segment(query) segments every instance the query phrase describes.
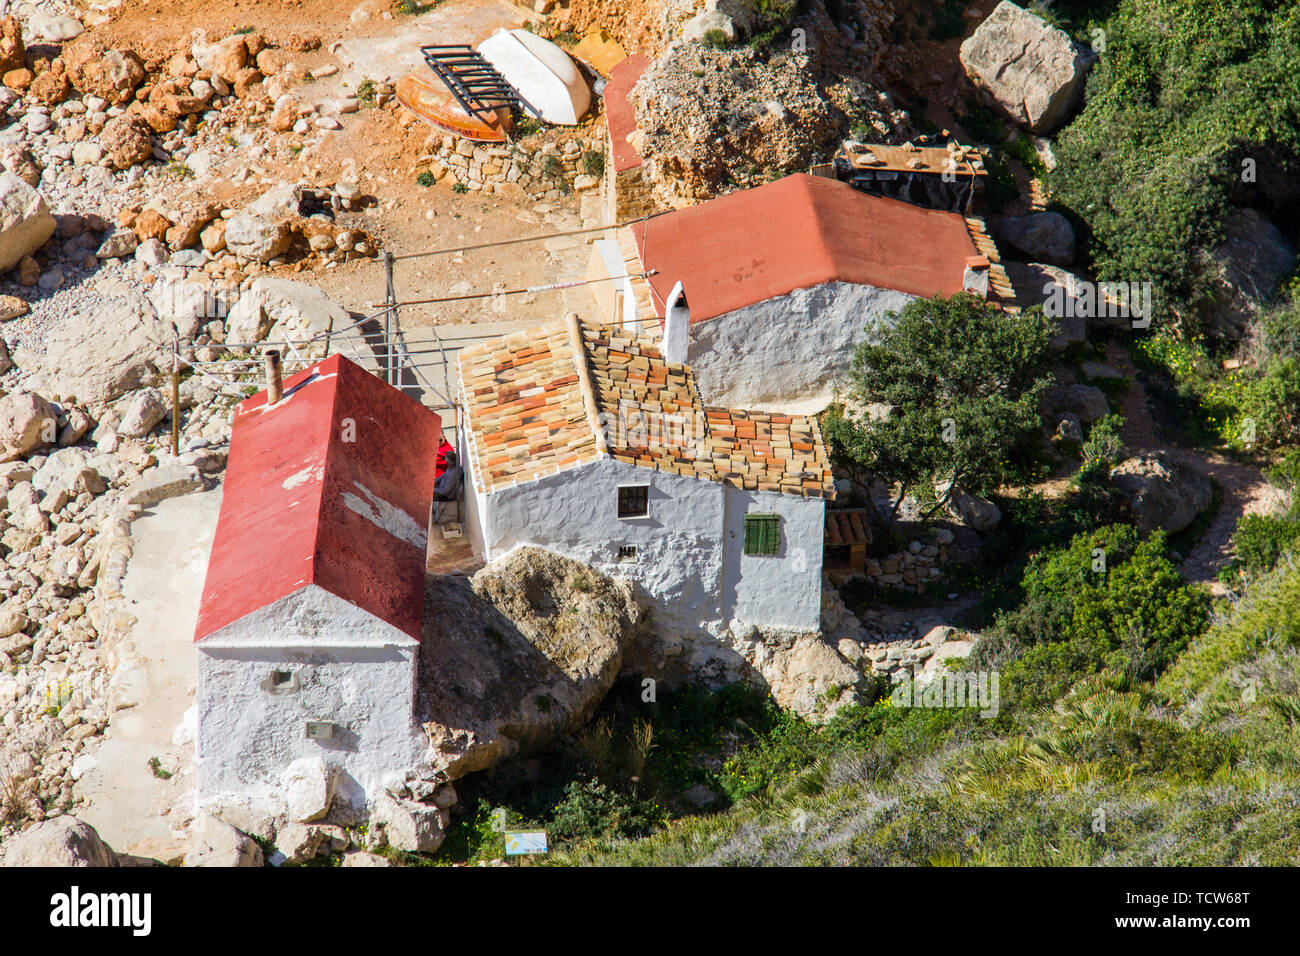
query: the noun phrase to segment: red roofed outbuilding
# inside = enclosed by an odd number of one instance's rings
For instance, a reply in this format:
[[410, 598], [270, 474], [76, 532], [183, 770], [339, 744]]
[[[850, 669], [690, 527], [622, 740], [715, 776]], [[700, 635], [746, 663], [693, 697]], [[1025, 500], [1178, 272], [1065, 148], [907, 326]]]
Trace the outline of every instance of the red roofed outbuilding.
[[222, 502], [194, 636], [199, 654], [199, 789], [202, 802], [255, 798], [276, 802], [291, 779], [320, 775], [346, 800], [356, 805], [386, 777], [417, 765], [426, 744], [413, 718], [415, 679], [423, 619], [427, 531], [441, 427], [438, 415], [337, 354], [285, 380], [282, 400], [269, 407], [265, 391], [242, 402], [235, 413]]
[[835, 179], [796, 174], [755, 188], [739, 191], [631, 225], [641, 271], [649, 271], [647, 305], [662, 323], [666, 357], [691, 365], [704, 402], [743, 407], [802, 406], [802, 411], [826, 402], [849, 367], [856, 345], [891, 311], [899, 310], [914, 298], [957, 294], [969, 286], [980, 254], [996, 262], [996, 252], [978, 220], [863, 193]]

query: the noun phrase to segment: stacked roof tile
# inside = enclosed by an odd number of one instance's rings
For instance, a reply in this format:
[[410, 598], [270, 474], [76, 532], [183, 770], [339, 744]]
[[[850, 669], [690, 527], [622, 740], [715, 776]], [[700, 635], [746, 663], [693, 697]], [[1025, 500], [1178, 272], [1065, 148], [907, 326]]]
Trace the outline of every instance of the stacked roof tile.
[[977, 217], [966, 217], [965, 222], [970, 236], [978, 251], [988, 259], [990, 264], [990, 300], [1000, 304], [1007, 312], [1018, 312], [1019, 308], [1015, 305], [1017, 298], [1014, 288], [1004, 268], [1000, 263], [1000, 254], [993, 239], [989, 234], [984, 219]]
[[[833, 498], [832, 475], [817, 419], [807, 416], [703, 407], [689, 366], [664, 361], [655, 342], [611, 326], [579, 322], [580, 354], [571, 346], [573, 336], [563, 321], [548, 327], [498, 340], [461, 353], [461, 373], [473, 450], [488, 491], [593, 460], [601, 455], [597, 427], [612, 458], [639, 466], [731, 484], [737, 488]], [[584, 389], [590, 391], [598, 421], [593, 423], [584, 403]]]

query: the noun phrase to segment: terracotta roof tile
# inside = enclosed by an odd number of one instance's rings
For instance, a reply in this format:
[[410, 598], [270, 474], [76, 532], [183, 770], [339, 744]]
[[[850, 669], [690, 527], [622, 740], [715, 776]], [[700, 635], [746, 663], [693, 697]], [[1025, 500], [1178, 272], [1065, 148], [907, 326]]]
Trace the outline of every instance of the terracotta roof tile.
[[746, 487], [833, 499], [832, 475], [818, 423], [813, 417], [703, 407], [689, 366], [664, 362], [656, 342], [610, 326], [581, 323], [582, 354], [574, 354], [564, 320], [535, 330], [516, 334], [462, 351], [459, 360], [470, 440], [468, 446], [489, 491], [596, 459], [601, 453], [584, 405], [582, 382], [589, 382], [609, 453], [620, 462]]

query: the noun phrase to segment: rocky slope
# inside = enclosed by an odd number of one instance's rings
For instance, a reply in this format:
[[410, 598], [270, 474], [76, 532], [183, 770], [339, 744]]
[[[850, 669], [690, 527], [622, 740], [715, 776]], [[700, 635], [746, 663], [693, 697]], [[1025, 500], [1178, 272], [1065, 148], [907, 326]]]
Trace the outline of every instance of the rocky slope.
[[[906, 112], [896, 109], [879, 79], [878, 61], [885, 48], [884, 32], [893, 18], [884, 4], [870, 0], [845, 5], [837, 22], [818, 1], [791, 22], [789, 41], [783, 38], [765, 50], [739, 42], [718, 47], [692, 32], [696, 39], [675, 38], [645, 73], [630, 95], [638, 125], [636, 147], [647, 163], [658, 199], [668, 207], [690, 204], [730, 190], [753, 185], [827, 161], [842, 139], [854, 132], [877, 142], [900, 142], [912, 134]], [[718, 9], [713, 13], [739, 38], [746, 32]]]

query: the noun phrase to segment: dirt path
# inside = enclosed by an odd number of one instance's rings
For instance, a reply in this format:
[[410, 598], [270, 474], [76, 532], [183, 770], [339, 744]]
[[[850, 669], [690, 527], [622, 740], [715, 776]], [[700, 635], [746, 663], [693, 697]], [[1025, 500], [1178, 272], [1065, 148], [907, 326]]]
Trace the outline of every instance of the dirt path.
[[1279, 491], [1268, 483], [1257, 466], [1228, 458], [1217, 452], [1176, 447], [1160, 438], [1148, 406], [1146, 394], [1128, 351], [1113, 341], [1107, 344], [1107, 361], [1125, 375], [1131, 385], [1119, 401], [1119, 413], [1125, 417], [1123, 437], [1128, 453], [1137, 455], [1161, 451], [1216, 481], [1222, 493], [1222, 500], [1211, 522], [1181, 566], [1185, 580], [1207, 584], [1217, 593], [1225, 589], [1216, 579], [1218, 572], [1231, 560], [1230, 541], [1240, 518], [1246, 514], [1268, 513], [1279, 503]]
[[[223, 492], [219, 489], [163, 501], [132, 523], [133, 553], [122, 587], [138, 620], [131, 633], [135, 657], [123, 662], [113, 679], [126, 706], [113, 713], [103, 741], [76, 787], [86, 802], [77, 812], [115, 849], [147, 857], [173, 859], [183, 848], [172, 827], [188, 821], [174, 818], [169, 811], [193, 784], [194, 745], [193, 730], [196, 661], [192, 641], [208, 556]], [[159, 774], [151, 771], [150, 758], [159, 759]]]

